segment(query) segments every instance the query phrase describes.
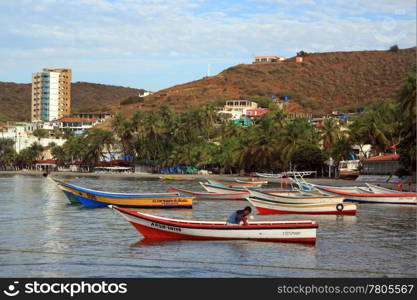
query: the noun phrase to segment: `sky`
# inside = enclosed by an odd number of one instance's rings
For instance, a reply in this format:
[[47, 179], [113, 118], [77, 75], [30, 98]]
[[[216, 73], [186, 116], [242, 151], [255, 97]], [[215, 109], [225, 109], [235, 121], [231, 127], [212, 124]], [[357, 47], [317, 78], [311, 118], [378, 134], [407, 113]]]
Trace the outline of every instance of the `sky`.
[[385, 50], [396, 43], [401, 49], [416, 46], [416, 0], [208, 0], [0, 0], [0, 81], [27, 83], [31, 81], [31, 73], [40, 71], [45, 67], [68, 68], [73, 69], [73, 82], [82, 81], [133, 87], [155, 91], [178, 84], [200, 79], [209, 74], [214, 75], [231, 66], [242, 63], [251, 63], [255, 55], [275, 55], [287, 57], [295, 56], [297, 51], [318, 52], [367, 50]]

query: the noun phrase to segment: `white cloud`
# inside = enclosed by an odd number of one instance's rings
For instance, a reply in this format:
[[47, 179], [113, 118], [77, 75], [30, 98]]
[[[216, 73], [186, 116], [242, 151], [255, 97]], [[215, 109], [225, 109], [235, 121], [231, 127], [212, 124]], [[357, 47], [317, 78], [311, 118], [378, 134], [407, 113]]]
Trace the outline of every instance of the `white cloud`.
[[403, 47], [415, 46], [416, 40], [415, 1], [402, 0], [397, 1], [381, 0], [377, 2], [366, 0], [354, 0], [350, 1], [310, 0], [295, 1], [285, 0], [249, 0], [232, 3], [219, 1], [173, 0], [82, 0], [76, 1], [54, 0], [16, 0], [12, 2], [0, 1], [0, 38], [2, 39], [0, 69], [37, 68], [43, 65], [70, 65], [86, 72], [93, 68], [97, 71], [131, 72], [136, 69], [147, 70], [160, 70], [164, 67], [184, 63], [219, 61], [224, 64], [245, 58], [249, 62], [253, 54], [273, 54], [292, 56], [301, 49], [308, 51], [324, 51], [378, 49], [386, 49], [395, 43]]

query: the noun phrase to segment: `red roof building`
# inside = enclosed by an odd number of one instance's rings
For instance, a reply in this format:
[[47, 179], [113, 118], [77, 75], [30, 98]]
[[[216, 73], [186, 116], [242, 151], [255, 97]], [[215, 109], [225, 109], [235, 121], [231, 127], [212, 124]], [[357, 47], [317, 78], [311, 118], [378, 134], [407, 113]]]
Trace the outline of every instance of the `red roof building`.
[[395, 161], [399, 159], [399, 154], [383, 154], [385, 155], [381, 155], [367, 158], [365, 161]]
[[363, 161], [363, 167], [362, 174], [369, 175], [394, 175], [401, 167], [399, 160], [399, 154], [384, 154], [382, 155], [376, 156], [368, 158]]
[[258, 108], [254, 109], [247, 109], [246, 112], [246, 116], [249, 117], [258, 117], [263, 115], [270, 111], [270, 109], [266, 108]]

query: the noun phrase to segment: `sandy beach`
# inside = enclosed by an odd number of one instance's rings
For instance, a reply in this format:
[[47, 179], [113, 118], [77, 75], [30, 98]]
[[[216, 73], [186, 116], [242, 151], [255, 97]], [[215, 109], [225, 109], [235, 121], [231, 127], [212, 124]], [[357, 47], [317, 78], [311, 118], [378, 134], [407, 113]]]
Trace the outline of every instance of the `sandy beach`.
[[[53, 171], [49, 175], [59, 177], [69, 177], [67, 176], [79, 177], [126, 178], [158, 178], [164, 174], [152, 173], [130, 173], [102, 172], [97, 173], [81, 172], [71, 172]], [[361, 186], [365, 184], [363, 182], [352, 180], [341, 179], [322, 177], [306, 177], [305, 179], [310, 182], [324, 185], [347, 186]], [[248, 176], [241, 176], [238, 174], [212, 174], [208, 175], [194, 174], [169, 174], [172, 176], [178, 177], [197, 178], [202, 180], [209, 177], [214, 179], [231, 181], [235, 178], [248, 179]], [[14, 175], [14, 174], [35, 176], [37, 175], [42, 176], [44, 172], [32, 170], [21, 170], [17, 171], [0, 171], [0, 175]], [[387, 188], [396, 189], [396, 183], [378, 182], [371, 182]], [[266, 178], [272, 184], [280, 184], [280, 179], [272, 178]], [[403, 188], [404, 192], [408, 190], [408, 185], [404, 184]], [[415, 182], [412, 186], [412, 190], [416, 191], [416, 185]], [[285, 184], [285, 179], [282, 180]]]

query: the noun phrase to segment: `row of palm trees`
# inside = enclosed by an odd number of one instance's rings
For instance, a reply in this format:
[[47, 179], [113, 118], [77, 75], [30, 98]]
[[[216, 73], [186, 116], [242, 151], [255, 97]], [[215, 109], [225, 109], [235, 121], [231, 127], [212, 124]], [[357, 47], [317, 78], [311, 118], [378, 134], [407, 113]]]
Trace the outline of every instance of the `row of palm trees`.
[[[217, 113], [216, 107], [209, 105], [182, 113], [175, 113], [165, 106], [158, 111], [145, 113], [137, 112], [130, 119], [118, 114], [114, 117], [111, 130], [92, 128], [82, 135], [70, 136], [62, 146], [52, 145], [51, 153], [60, 165], [67, 165], [77, 161], [91, 170], [106, 155], [111, 156], [110, 152], [118, 149], [126, 156], [134, 157], [138, 160], [144, 159], [155, 166], [162, 167], [179, 165], [215, 169], [220, 172], [255, 171], [265, 170], [276, 171], [291, 169], [320, 169], [326, 159], [332, 158], [335, 165], [341, 160], [348, 159], [354, 145], [371, 144], [374, 154], [388, 150], [392, 146], [398, 144], [402, 139], [413, 135], [401, 129], [399, 106], [392, 103], [374, 105], [355, 118], [350, 123], [329, 118], [324, 120], [322, 126], [316, 127], [305, 118], [289, 118], [277, 107], [261, 117], [254, 119], [252, 126], [244, 127], [229, 121]], [[12, 140], [0, 141], [0, 166], [31, 167], [42, 152], [42, 147], [36, 143], [16, 155]]]
[[0, 140], [0, 170], [21, 169], [27, 169], [33, 167], [37, 159], [41, 158], [43, 150], [43, 147], [38, 143], [33, 143], [30, 147], [23, 149], [18, 153], [15, 150], [14, 146], [15, 142], [13, 139], [8, 139], [4, 138]]

